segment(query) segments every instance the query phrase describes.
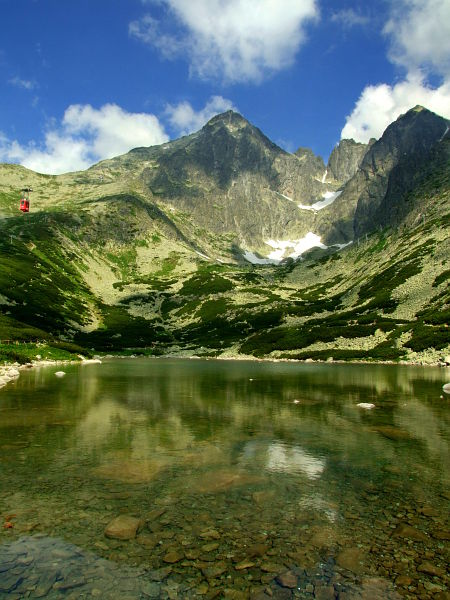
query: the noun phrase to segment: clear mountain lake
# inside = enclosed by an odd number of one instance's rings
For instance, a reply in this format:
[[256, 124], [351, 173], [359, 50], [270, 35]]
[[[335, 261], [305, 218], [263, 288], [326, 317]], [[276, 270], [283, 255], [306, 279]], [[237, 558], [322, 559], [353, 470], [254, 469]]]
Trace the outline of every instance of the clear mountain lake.
[[448, 558], [450, 484], [448, 398], [441, 389], [450, 379], [450, 369], [418, 366], [199, 360], [137, 358], [104, 360], [102, 364], [69, 364], [22, 370], [19, 378], [0, 390], [0, 598], [16, 599], [33, 598], [299, 598], [328, 600], [418, 598], [448, 598], [446, 566]]

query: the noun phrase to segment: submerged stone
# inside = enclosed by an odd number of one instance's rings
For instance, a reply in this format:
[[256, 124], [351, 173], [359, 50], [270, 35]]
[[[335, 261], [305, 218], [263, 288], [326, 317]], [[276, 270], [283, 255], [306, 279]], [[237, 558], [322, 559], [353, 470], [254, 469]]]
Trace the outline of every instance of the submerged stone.
[[315, 586], [314, 592], [314, 596], [315, 600], [335, 600], [336, 596], [334, 586], [330, 585], [326, 586]]
[[252, 493], [252, 498], [255, 503], [259, 505], [263, 505], [267, 503], [272, 501], [275, 495], [275, 491], [273, 490], [261, 490], [263, 491], [259, 491]]
[[120, 515], [110, 522], [105, 529], [104, 533], [106, 537], [115, 539], [126, 540], [135, 538], [141, 522], [140, 519], [138, 519], [129, 515]]
[[413, 582], [412, 578], [406, 575], [401, 575], [396, 578], [395, 583], [398, 586], [404, 587], [408, 587]]
[[296, 574], [292, 571], [288, 571], [286, 572], [281, 574], [276, 577], [276, 581], [283, 587], [293, 589], [297, 587], [298, 578]]
[[163, 461], [149, 460], [145, 460], [119, 459], [95, 468], [91, 471], [96, 476], [106, 479], [110, 479], [124, 483], [136, 484], [143, 483], [153, 480], [158, 475], [165, 465]]
[[163, 561], [167, 563], [172, 564], [176, 563], [180, 561], [184, 558], [184, 554], [181, 553], [175, 550], [176, 551], [171, 551], [166, 554], [163, 558]]
[[220, 534], [217, 530], [213, 529], [209, 529], [205, 530], [200, 533], [200, 537], [205, 540], [217, 540], [221, 538]]
[[236, 564], [234, 567], [237, 570], [243, 570], [254, 567], [256, 563], [253, 562], [249, 560], [245, 560]]
[[248, 547], [247, 554], [250, 557], [261, 557], [265, 555], [271, 547], [267, 544], [261, 543], [256, 543]]
[[393, 536], [407, 538], [416, 541], [427, 541], [427, 536], [421, 531], [405, 523], [400, 523], [393, 532]]
[[270, 562], [263, 562], [260, 567], [263, 572], [270, 573], [280, 573], [285, 568], [283, 564], [276, 563]]
[[426, 561], [422, 563], [417, 567], [418, 571], [426, 574], [431, 576], [444, 577], [446, 573], [445, 569], [436, 566]]
[[201, 570], [204, 576], [208, 579], [213, 579], [218, 577], [227, 571], [227, 566], [225, 562], [219, 562], [210, 566], [202, 568]]
[[449, 530], [441, 529], [443, 530], [438, 530], [434, 532], [432, 534], [434, 538], [440, 540], [449, 541], [450, 539], [450, 530]]
[[0, 580], [0, 592], [9, 593], [16, 589], [23, 580], [23, 575], [19, 574], [9, 573], [2, 573]]
[[374, 430], [382, 435], [387, 438], [394, 441], [401, 440], [407, 440], [411, 439], [410, 434], [406, 431], [402, 429], [392, 426], [387, 425], [385, 426], [379, 426], [374, 428]]
[[191, 489], [200, 493], [215, 493], [225, 491], [234, 487], [247, 485], [260, 482], [261, 478], [244, 472], [227, 470], [215, 470], [203, 474], [203, 476], [197, 481], [190, 482], [190, 489]]
[[365, 564], [365, 556], [361, 549], [357, 548], [347, 548], [342, 551], [337, 555], [336, 560], [338, 565], [352, 572], [352, 573], [359, 574], [363, 573], [366, 567]]

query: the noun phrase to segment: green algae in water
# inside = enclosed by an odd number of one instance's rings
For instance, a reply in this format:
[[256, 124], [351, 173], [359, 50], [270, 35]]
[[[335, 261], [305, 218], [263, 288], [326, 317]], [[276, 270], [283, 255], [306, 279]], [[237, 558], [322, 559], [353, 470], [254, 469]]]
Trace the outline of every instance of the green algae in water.
[[[95, 588], [106, 597], [179, 597], [255, 597], [266, 590], [309, 598], [335, 594], [350, 598], [364, 592], [372, 598], [427, 598], [446, 589], [445, 553], [449, 530], [448, 421], [441, 387], [450, 377], [447, 369], [398, 366], [336, 365], [138, 359], [106, 361], [101, 365], [66, 365], [64, 379], [53, 375], [60, 367], [23, 371], [18, 381], [0, 391], [0, 518], [13, 525], [0, 532], [0, 566], [9, 576], [0, 597], [13, 597], [29, 587], [30, 598], [47, 582], [49, 588], [42, 597], [63, 597], [75, 591], [67, 584], [72, 576], [62, 565], [52, 575], [36, 557], [41, 552], [70, 557], [65, 563], [88, 574], [96, 571], [98, 559], [106, 561], [107, 583], [102, 591], [89, 575], [79, 584], [78, 597], [89, 597]], [[139, 518], [138, 532], [129, 539], [107, 538], [104, 529], [121, 514]], [[22, 557], [35, 565], [15, 574]], [[118, 582], [137, 581], [128, 592]], [[371, 411], [358, 406], [359, 402], [375, 404]], [[84, 557], [78, 566], [74, 556]], [[122, 575], [111, 585], [117, 571]]]

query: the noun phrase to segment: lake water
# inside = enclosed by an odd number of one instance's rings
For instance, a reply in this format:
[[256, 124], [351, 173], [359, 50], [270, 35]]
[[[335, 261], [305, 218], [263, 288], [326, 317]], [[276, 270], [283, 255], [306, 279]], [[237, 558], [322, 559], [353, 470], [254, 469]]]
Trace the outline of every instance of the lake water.
[[[400, 366], [309, 364], [159, 359], [117, 359], [98, 364], [38, 368], [22, 371], [20, 378], [0, 391], [0, 598], [256, 598], [297, 598], [327, 600], [417, 598], [448, 599], [449, 481], [449, 396], [443, 397], [442, 385], [450, 380], [450, 369]], [[358, 403], [373, 403], [373, 409], [358, 407]], [[65, 377], [54, 375], [63, 369]]]

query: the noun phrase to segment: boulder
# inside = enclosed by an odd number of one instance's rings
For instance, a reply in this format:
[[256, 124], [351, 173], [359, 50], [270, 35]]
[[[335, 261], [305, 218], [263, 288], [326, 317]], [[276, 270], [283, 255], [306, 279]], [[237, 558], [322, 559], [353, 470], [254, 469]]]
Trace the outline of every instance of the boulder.
[[105, 529], [104, 533], [106, 537], [115, 539], [126, 540], [134, 539], [135, 538], [141, 522], [140, 520], [129, 515], [120, 515], [110, 522]]
[[337, 556], [336, 560], [338, 565], [356, 574], [362, 574], [365, 569], [365, 556], [363, 552], [358, 548], [348, 548], [341, 551]]
[[276, 577], [276, 581], [283, 587], [293, 589], [297, 588], [298, 579], [297, 575], [292, 571], [288, 571], [281, 574]]
[[408, 539], [415, 541], [427, 541], [427, 536], [421, 531], [405, 523], [400, 523], [396, 528], [392, 534], [396, 537], [400, 537]]

